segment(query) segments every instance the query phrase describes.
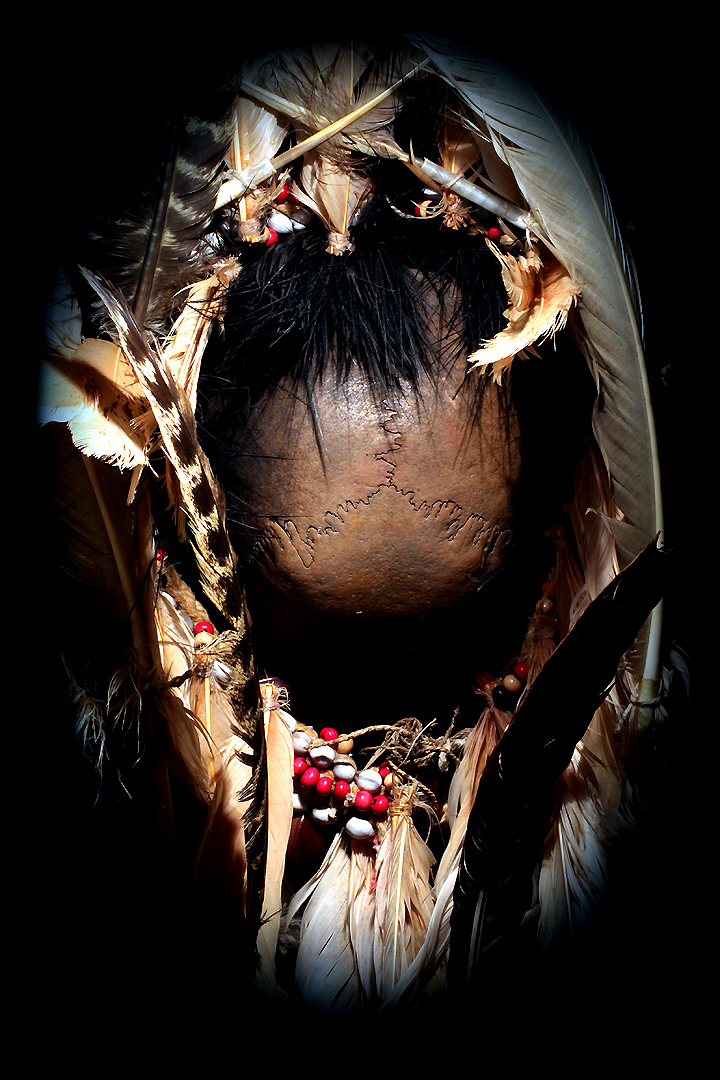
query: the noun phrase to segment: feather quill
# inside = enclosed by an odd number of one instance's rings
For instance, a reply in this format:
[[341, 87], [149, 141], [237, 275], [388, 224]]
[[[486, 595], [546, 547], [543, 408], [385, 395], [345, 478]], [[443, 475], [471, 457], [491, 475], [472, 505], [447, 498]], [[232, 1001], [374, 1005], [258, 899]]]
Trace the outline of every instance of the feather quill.
[[[657, 447], [643, 352], [640, 311], [631, 270], [595, 160], [582, 139], [521, 77], [491, 60], [459, 53], [458, 48], [424, 34], [414, 37], [441, 74], [486, 127], [498, 158], [507, 164], [537, 224], [537, 232], [583, 288], [577, 312], [578, 335], [601, 391], [594, 415], [594, 431], [608, 469], [616, 505], [631, 528], [613, 530], [621, 568], [627, 565], [663, 527]], [[655, 611], [639, 674], [654, 686], [659, 675], [658, 636], [660, 613]]]

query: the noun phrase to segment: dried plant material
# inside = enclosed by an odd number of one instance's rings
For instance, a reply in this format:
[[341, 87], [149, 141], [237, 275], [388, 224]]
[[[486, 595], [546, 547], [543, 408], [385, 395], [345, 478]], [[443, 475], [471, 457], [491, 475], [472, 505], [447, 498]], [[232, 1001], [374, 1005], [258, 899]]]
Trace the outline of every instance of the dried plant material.
[[425, 939], [433, 908], [433, 899], [430, 877], [435, 858], [420, 836], [412, 820], [414, 785], [406, 785], [399, 790], [391, 808], [388, 827], [378, 853], [377, 860], [374, 919], [375, 923], [373, 966], [378, 999], [382, 1001], [388, 998], [416, 957]]

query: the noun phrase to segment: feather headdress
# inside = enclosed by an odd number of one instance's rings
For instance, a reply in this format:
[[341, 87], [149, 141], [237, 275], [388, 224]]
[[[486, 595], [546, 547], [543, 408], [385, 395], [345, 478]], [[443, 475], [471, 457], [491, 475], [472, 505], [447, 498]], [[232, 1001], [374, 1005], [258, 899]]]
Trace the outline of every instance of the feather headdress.
[[[652, 540], [663, 530], [657, 452], [632, 275], [595, 162], [581, 139], [517, 74], [438, 39], [415, 34], [381, 57], [364, 44], [299, 47], [246, 64], [237, 94], [213, 119], [176, 116], [168, 126], [165, 157], [152, 162], [152, 194], [116, 218], [95, 255], [71, 271], [80, 308], [66, 284], [50, 325], [41, 421], [54, 424], [56, 454], [65, 461], [54, 490], [76, 574], [118, 622], [103, 693], [78, 686], [87, 737], [102, 745], [130, 699], [160, 764], [158, 801], [171, 809], [170, 784], [180, 778], [203, 809], [193, 860], [195, 888], [242, 943], [243, 982], [276, 1001], [287, 991], [312, 1008], [334, 1013], [403, 1007], [444, 986], [476, 986], [488, 952], [530, 925], [543, 948], [577, 929], [604, 889], [606, 848], [630, 787], [624, 756], [658, 688], [659, 646], [658, 571]], [[553, 363], [535, 347], [567, 325], [579, 343], [595, 382], [594, 437], [575, 476], [570, 544], [561, 528], [552, 533], [557, 562], [549, 581], [552, 608], [540, 601], [506, 679], [524, 672], [519, 700], [507, 707], [496, 680], [483, 681], [481, 716], [455, 740], [397, 723], [379, 749], [362, 744], [374, 726], [350, 733], [296, 724], [272, 681], [260, 682], [252, 649], [247, 595], [226, 523], [225, 497], [205, 450], [197, 419], [200, 373], [210, 337], [222, 331], [227, 292], [279, 234], [323, 224], [333, 265], [350, 265], [360, 221], [381, 222], [380, 203], [389, 214], [480, 243], [508, 293], [502, 330], [472, 348], [468, 368], [490, 369], [499, 383], [513, 363]], [[326, 849], [305, 881], [293, 877], [294, 815], [324, 823]], [[345, 792], [330, 765], [356, 737], [367, 756], [376, 817], [371, 817], [359, 766]], [[442, 828], [439, 861], [417, 829], [420, 787]], [[303, 799], [297, 785], [311, 753], [321, 760], [326, 798]], [[192, 586], [172, 563], [188, 539], [192, 548]], [[295, 952], [294, 987], [281, 986], [279, 964], [288, 948]], [[577, 674], [583, 650], [592, 657], [592, 673]], [[423, 786], [429, 762], [442, 782]], [[377, 775], [375, 753], [389, 762]], [[169, 520], [175, 533], [164, 551]], [[268, 290], [257, 289], [258, 310]]]

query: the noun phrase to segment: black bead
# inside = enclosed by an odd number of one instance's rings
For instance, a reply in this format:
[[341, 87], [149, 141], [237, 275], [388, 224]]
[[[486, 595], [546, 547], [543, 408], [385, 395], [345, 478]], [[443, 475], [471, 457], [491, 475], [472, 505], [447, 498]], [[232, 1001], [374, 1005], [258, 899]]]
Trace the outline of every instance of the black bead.
[[512, 711], [517, 701], [518, 695], [508, 690], [502, 685], [498, 685], [493, 689], [492, 694], [494, 703], [497, 708], [503, 711]]

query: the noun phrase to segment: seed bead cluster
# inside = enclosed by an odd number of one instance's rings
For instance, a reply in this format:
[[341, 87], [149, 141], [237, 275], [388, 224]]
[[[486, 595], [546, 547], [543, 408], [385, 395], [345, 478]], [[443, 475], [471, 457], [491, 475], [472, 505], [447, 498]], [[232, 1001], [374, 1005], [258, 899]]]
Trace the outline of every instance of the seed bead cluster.
[[339, 812], [347, 812], [343, 828], [353, 839], [370, 839], [374, 837], [376, 822], [387, 813], [392, 795], [393, 777], [389, 766], [384, 763], [377, 768], [359, 770], [352, 755], [353, 739], [339, 736], [335, 729], [325, 726], [318, 735], [310, 728], [299, 724], [292, 735], [295, 754], [293, 766], [294, 780], [293, 808], [296, 813], [311, 813], [314, 820], [328, 823], [337, 821]]

